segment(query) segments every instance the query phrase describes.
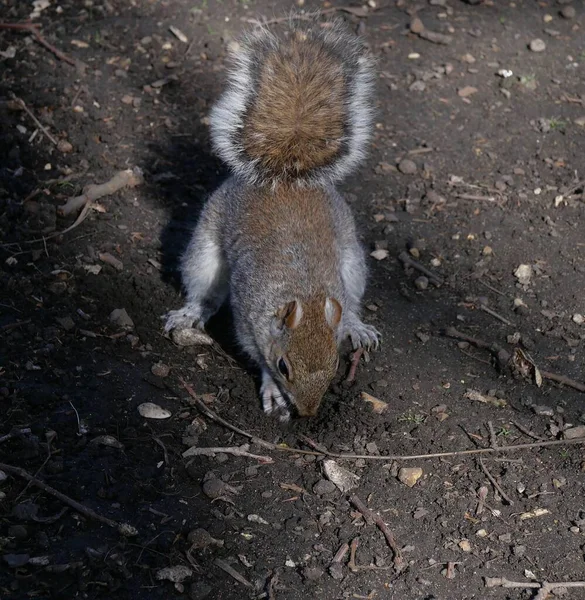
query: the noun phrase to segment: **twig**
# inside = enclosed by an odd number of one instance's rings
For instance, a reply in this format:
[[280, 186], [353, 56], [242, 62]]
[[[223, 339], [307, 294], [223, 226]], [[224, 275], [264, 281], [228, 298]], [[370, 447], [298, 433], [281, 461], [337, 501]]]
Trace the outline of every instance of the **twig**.
[[333, 558], [331, 562], [334, 563], [341, 563], [345, 557], [349, 549], [349, 547], [347, 543], [343, 543], [338, 550]]
[[559, 588], [581, 588], [585, 587], [585, 581], [563, 582], [515, 582], [503, 577], [485, 577], [485, 586], [489, 588], [496, 587], [508, 588], [535, 589], [540, 590], [534, 598], [534, 600], [545, 600], [550, 592]]
[[[467, 335], [459, 331], [455, 327], [450, 327], [443, 331], [445, 336], [455, 339], [465, 341], [478, 348], [490, 351], [496, 358], [500, 364], [509, 361], [510, 357], [509, 353], [495, 344], [491, 345], [484, 341]], [[543, 378], [572, 388], [585, 393], [585, 384], [574, 380], [566, 376], [553, 373], [547, 371], [539, 370]]]
[[457, 563], [452, 561], [448, 561], [450, 562], [447, 562], [446, 574], [446, 578], [449, 579], [454, 579], [455, 577], [455, 566], [460, 563]]
[[415, 455], [367, 455], [336, 453], [325, 450], [319, 451], [305, 450], [287, 446], [281, 446], [262, 439], [233, 425], [222, 418], [209, 408], [205, 404], [197, 395], [189, 384], [180, 379], [184, 387], [191, 397], [193, 402], [205, 416], [231, 430], [249, 439], [253, 443], [272, 450], [276, 451], [315, 456], [325, 456], [333, 458], [352, 460], [362, 459], [367, 460], [381, 460], [385, 461], [398, 460], [417, 460], [455, 456], [462, 456], [482, 454], [489, 454], [561, 445], [585, 444], [585, 437], [572, 439], [554, 440], [505, 446], [499, 446], [495, 448], [478, 448], [470, 450], [453, 451]]
[[217, 558], [214, 562], [216, 566], [221, 569], [240, 583], [246, 587], [253, 588], [253, 584], [244, 577], [237, 571], [233, 568], [226, 562], [221, 559]]
[[347, 377], [345, 381], [346, 383], [350, 383], [354, 381], [358, 365], [360, 360], [364, 353], [363, 347], [359, 347], [353, 354], [351, 360], [350, 368]]
[[512, 421], [512, 424], [520, 431], [529, 437], [536, 440], [542, 441], [544, 438], [533, 432], [518, 422], [516, 421]]
[[186, 450], [182, 455], [184, 458], [202, 455], [214, 457], [218, 453], [231, 454], [237, 456], [252, 458], [257, 460], [265, 464], [269, 464], [274, 462], [272, 458], [267, 456], [253, 454], [249, 452], [250, 446], [249, 444], [245, 444], [239, 447], [213, 447], [209, 448], [199, 447], [192, 447]]
[[276, 600], [276, 587], [278, 583], [279, 579], [279, 574], [277, 569], [275, 569], [267, 583], [266, 591], [268, 600]]
[[121, 535], [128, 536], [138, 535], [138, 531], [131, 525], [124, 523], [119, 523], [106, 517], [100, 515], [91, 509], [62, 493], [40, 480], [32, 476], [24, 469], [7, 464], [0, 463], [0, 469], [4, 471], [20, 477], [37, 487], [57, 498], [80, 513], [87, 517], [98, 521], [118, 530]]
[[501, 296], [505, 297], [506, 295], [502, 292], [481, 279], [476, 280], [481, 284], [495, 293]]
[[25, 319], [27, 320], [18, 321], [11, 323], [5, 325], [0, 328], [0, 331], [4, 332], [30, 323], [32, 319]]
[[548, 379], [557, 383], [564, 385], [585, 393], [585, 384], [576, 381], [563, 375], [559, 375], [551, 372], [540, 370], [540, 372], [543, 378]]
[[[34, 122], [35, 124], [53, 145], [57, 146], [58, 142], [52, 135], [48, 130], [37, 118], [28, 107], [24, 101], [20, 98], [13, 94], [12, 95], [13, 99], [17, 102], [28, 115]], [[1, 23], [0, 26], [1, 29]]]
[[496, 433], [492, 422], [488, 421], [487, 425], [488, 427], [490, 438], [490, 447], [495, 448], [498, 446]]
[[405, 267], [411, 267], [417, 270], [427, 276], [430, 281], [438, 287], [444, 283], [443, 279], [425, 267], [420, 263], [412, 258], [410, 256], [407, 252], [401, 252], [398, 258], [403, 263]]
[[507, 495], [499, 484], [487, 468], [485, 464], [481, 458], [479, 458], [479, 463], [483, 471], [489, 480], [502, 497], [510, 505], [514, 504], [513, 500]]
[[475, 511], [476, 515], [483, 513], [485, 506], [485, 501], [487, 497], [488, 492], [488, 488], [485, 486], [481, 486], [478, 492], [475, 492], [475, 490], [471, 490], [478, 496], [478, 503]]
[[152, 440], [162, 449], [163, 453], [164, 461], [165, 465], [170, 465], [170, 463], [167, 449], [161, 439], [155, 436], [152, 436]]
[[495, 198], [491, 196], [487, 196], [468, 194], [456, 194], [455, 197], [461, 199], [469, 200], [474, 201], [480, 201], [495, 202], [496, 200]]
[[585, 179], [584, 181], [580, 181], [575, 184], [568, 189], [563, 195], [567, 197], [571, 196], [573, 193], [582, 188], [585, 188]]
[[50, 51], [59, 59], [73, 66], [76, 66], [76, 62], [47, 41], [41, 34], [39, 30], [40, 25], [29, 22], [27, 23], [6, 23], [0, 22], [0, 29], [4, 29], [28, 32], [33, 36], [36, 41]]
[[406, 565], [402, 555], [401, 551], [396, 542], [393, 534], [384, 521], [379, 515], [372, 512], [363, 502], [358, 496], [354, 494], [349, 499], [351, 504], [355, 506], [359, 512], [363, 515], [366, 521], [374, 523], [380, 530], [383, 534], [388, 544], [394, 555], [393, 561], [397, 572], [402, 571]]
[[509, 326], [514, 326], [514, 324], [510, 321], [492, 309], [483, 305], [479, 305], [480, 310], [490, 315], [499, 320], [505, 324]]
[[349, 548], [350, 552], [350, 556], [348, 564], [348, 568], [353, 572], [357, 572], [358, 568], [356, 562], [356, 554], [357, 548], [359, 544], [359, 538], [357, 537], [352, 540]]
[[75, 222], [64, 230], [60, 231], [44, 237], [31, 240], [28, 240], [24, 243], [31, 244], [41, 242], [46, 243], [46, 241], [55, 237], [61, 236], [71, 231], [80, 225], [87, 217], [93, 205], [89, 203], [85, 205], [75, 221]]
[[76, 416], [77, 423], [78, 429], [77, 435], [81, 437], [83, 434], [79, 414], [76, 408], [70, 400], [69, 403], [73, 410]]
[[31, 428], [25, 428], [23, 429], [15, 429], [7, 434], [0, 436], [0, 444], [11, 439], [27, 435], [31, 433]]
[[102, 184], [90, 184], [84, 191], [82, 195], [71, 198], [62, 206], [58, 209], [61, 215], [66, 216], [80, 209], [89, 203], [94, 202], [106, 195], [110, 195], [125, 187], [135, 187], [139, 185], [143, 182], [143, 174], [139, 167], [117, 172], [110, 180]]

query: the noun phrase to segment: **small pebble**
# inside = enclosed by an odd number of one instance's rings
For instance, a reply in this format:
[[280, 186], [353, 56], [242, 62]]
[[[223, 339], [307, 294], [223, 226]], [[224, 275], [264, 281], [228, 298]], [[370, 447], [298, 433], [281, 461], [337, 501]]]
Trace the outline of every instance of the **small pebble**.
[[398, 165], [398, 168], [401, 173], [409, 175], [415, 174], [417, 171], [417, 166], [415, 162], [409, 159], [402, 159]]
[[413, 487], [417, 482], [423, 474], [423, 470], [419, 467], [404, 467], [399, 470], [398, 479], [403, 483], [409, 487]]
[[416, 17], [415, 17], [411, 20], [410, 25], [410, 31], [413, 33], [418, 34], [422, 32], [425, 28], [425, 27], [420, 18]]
[[542, 52], [546, 49], [546, 45], [544, 41], [541, 39], [537, 38], [535, 39], [534, 39], [530, 42], [529, 47], [531, 51], [537, 53]]
[[564, 431], [563, 434], [564, 439], [573, 439], [585, 437], [585, 425], [579, 425], [581, 426], [572, 427]]
[[160, 361], [151, 366], [151, 372], [154, 376], [164, 378], [168, 376], [170, 372], [170, 367], [162, 362]]
[[573, 315], [572, 319], [576, 324], [581, 325], [584, 323], [585, 323], [585, 317], [581, 314], [577, 313]]
[[429, 285], [429, 281], [427, 277], [425, 276], [420, 276], [415, 279], [414, 284], [417, 289], [421, 291], [425, 290], [427, 289]]
[[134, 324], [132, 320], [125, 309], [124, 308], [120, 309], [114, 309], [111, 313], [109, 317], [110, 321], [115, 324], [121, 327], [128, 328], [133, 328]]
[[566, 19], [573, 19], [576, 15], [576, 11], [574, 7], [572, 6], [565, 6], [560, 12], [561, 16]]
[[526, 546], [524, 545], [515, 545], [512, 550], [514, 555], [520, 557], [524, 556], [524, 555], [526, 551]]
[[62, 139], [60, 140], [59, 140], [57, 144], [57, 148], [60, 152], [64, 153], [68, 153], [72, 152], [73, 148], [72, 144], [66, 140]]
[[328, 480], [324, 479], [320, 479], [313, 487], [313, 491], [317, 496], [323, 496], [335, 492], [337, 488], [334, 483]]
[[543, 416], [550, 416], [550, 417], [554, 416], [554, 412], [552, 408], [544, 405], [537, 405], [532, 407], [533, 411], [536, 415]]
[[343, 579], [344, 575], [343, 568], [342, 564], [339, 562], [334, 562], [328, 569], [329, 573], [334, 580], [339, 580]]
[[322, 569], [318, 567], [306, 567], [302, 573], [304, 579], [309, 582], [313, 582], [318, 581], [322, 577], [324, 573]]

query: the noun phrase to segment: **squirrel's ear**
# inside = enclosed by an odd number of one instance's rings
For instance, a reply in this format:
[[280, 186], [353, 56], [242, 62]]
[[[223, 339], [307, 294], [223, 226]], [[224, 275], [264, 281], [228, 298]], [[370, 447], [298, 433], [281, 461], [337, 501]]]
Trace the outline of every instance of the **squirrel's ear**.
[[342, 312], [342, 308], [339, 302], [334, 298], [327, 297], [325, 304], [325, 314], [327, 323], [334, 329], [339, 323], [341, 319]]
[[277, 313], [277, 318], [279, 322], [280, 328], [295, 329], [299, 324], [303, 314], [302, 306], [297, 300], [293, 300], [280, 308]]

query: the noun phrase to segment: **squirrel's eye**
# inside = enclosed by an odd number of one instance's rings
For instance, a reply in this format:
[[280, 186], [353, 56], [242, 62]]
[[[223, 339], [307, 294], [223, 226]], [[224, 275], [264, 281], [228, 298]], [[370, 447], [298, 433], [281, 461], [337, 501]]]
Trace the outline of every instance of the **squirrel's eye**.
[[280, 372], [284, 377], [288, 379], [289, 377], [289, 370], [285, 361], [282, 357], [278, 361], [277, 366]]

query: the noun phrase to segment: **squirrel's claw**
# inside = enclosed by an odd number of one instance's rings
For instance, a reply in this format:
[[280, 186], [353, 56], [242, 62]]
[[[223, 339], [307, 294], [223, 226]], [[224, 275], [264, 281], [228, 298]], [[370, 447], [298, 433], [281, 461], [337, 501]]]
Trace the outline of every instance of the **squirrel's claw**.
[[377, 350], [380, 344], [381, 334], [375, 327], [366, 324], [360, 321], [358, 321], [350, 325], [347, 333], [350, 338], [354, 350], [362, 347], [368, 350]]
[[279, 421], [288, 421], [290, 418], [290, 414], [287, 403], [279, 388], [270, 375], [265, 370], [262, 375], [262, 384], [260, 389], [260, 393], [264, 412], [268, 415], [279, 413]]
[[194, 323], [199, 322], [201, 315], [201, 310], [197, 307], [192, 306], [187, 304], [180, 309], [170, 311], [161, 317], [161, 318], [165, 320], [164, 332], [167, 333], [174, 329], [188, 329], [193, 327]]

